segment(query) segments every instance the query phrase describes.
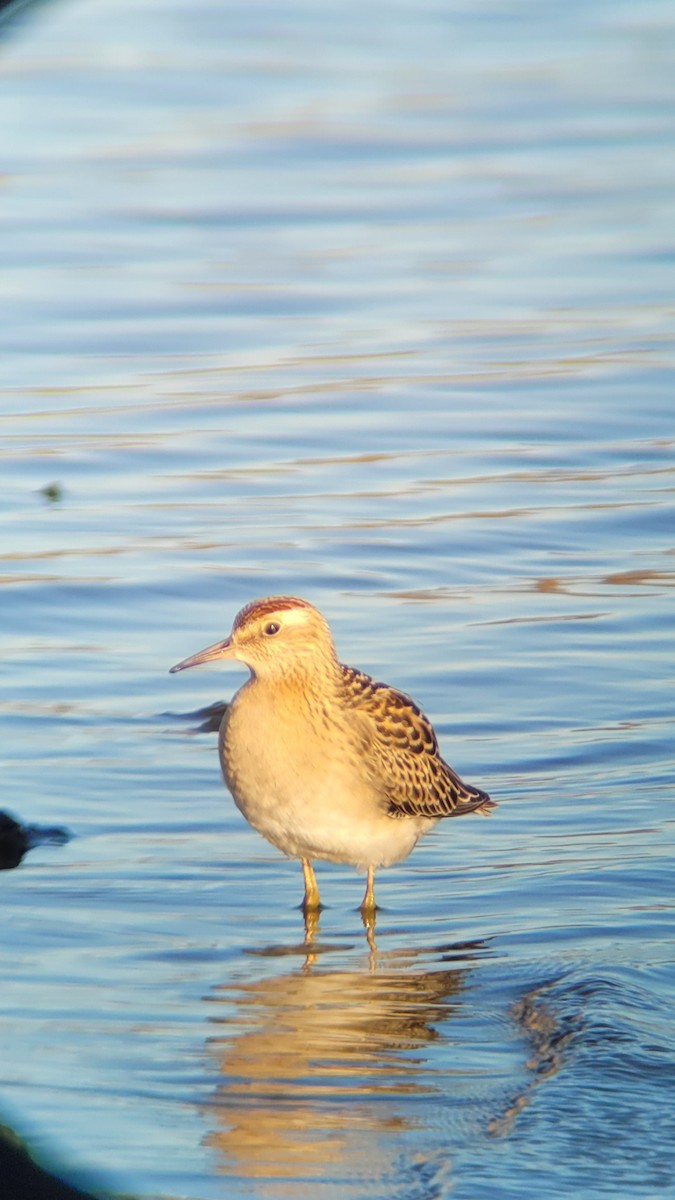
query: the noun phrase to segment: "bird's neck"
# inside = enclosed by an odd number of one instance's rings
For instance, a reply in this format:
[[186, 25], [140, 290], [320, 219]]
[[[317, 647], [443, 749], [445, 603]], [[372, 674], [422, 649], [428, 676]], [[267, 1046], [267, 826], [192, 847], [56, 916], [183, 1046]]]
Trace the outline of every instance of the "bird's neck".
[[318, 662], [315, 656], [311, 661], [296, 660], [291, 669], [256, 672], [249, 684], [260, 695], [264, 694], [280, 705], [286, 705], [292, 708], [304, 707], [334, 702], [339, 694], [340, 680], [339, 668], [335, 659]]

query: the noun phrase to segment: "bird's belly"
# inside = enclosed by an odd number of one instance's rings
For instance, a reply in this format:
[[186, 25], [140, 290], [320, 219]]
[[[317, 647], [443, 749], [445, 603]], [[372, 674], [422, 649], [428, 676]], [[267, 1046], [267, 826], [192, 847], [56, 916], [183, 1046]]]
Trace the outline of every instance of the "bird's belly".
[[324, 747], [319, 763], [306, 746], [289, 745], [273, 734], [262, 741], [249, 735], [232, 712], [221, 728], [220, 757], [224, 780], [241, 812], [254, 829], [285, 854], [295, 857], [347, 863], [361, 869], [390, 865], [406, 857], [422, 834], [436, 823], [426, 818], [391, 818], [362, 773]]

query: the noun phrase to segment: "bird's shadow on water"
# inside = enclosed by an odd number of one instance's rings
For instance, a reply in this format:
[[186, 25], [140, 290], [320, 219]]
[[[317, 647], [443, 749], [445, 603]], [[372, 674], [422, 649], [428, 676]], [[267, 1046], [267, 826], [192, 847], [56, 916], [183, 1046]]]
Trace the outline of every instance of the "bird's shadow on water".
[[[304, 917], [305, 935], [304, 940], [290, 943], [273, 943], [266, 946], [251, 945], [243, 949], [243, 953], [262, 958], [280, 958], [289, 957], [302, 958], [307, 966], [311, 966], [320, 956], [357, 950], [359, 945], [354, 941], [320, 940], [320, 915], [325, 909], [323, 905], [317, 910], [306, 911], [299, 905]], [[435, 947], [431, 949], [407, 951], [407, 955], [436, 954], [442, 961], [465, 958], [473, 953], [485, 955], [490, 952], [490, 938], [479, 940], [469, 940]], [[385, 915], [386, 910], [378, 906], [372, 913], [364, 913], [362, 909], [358, 909], [365, 931], [365, 940], [368, 947], [370, 970], [374, 969], [378, 962], [378, 948], [375, 939], [377, 915]], [[392, 952], [388, 950], [384, 957], [390, 956]]]

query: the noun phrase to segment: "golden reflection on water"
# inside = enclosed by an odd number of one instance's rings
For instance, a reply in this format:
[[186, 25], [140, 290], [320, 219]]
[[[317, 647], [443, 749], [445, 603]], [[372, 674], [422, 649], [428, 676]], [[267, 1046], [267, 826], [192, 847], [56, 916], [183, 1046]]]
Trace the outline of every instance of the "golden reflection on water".
[[415, 951], [373, 955], [362, 969], [326, 970], [324, 951], [342, 948], [315, 943], [301, 967], [280, 976], [218, 988], [210, 999], [227, 1007], [227, 1015], [213, 1014], [212, 1021], [227, 1027], [225, 1035], [215, 1034], [208, 1049], [217, 1062], [221, 1079], [208, 1117], [217, 1124], [207, 1138], [219, 1157], [222, 1172], [266, 1181], [266, 1191], [295, 1196], [321, 1181], [349, 1178], [357, 1188], [364, 1178], [384, 1178], [398, 1153], [397, 1135], [417, 1126], [410, 1114], [410, 1097], [433, 1094], [424, 1049], [441, 1036], [435, 1026], [451, 1016], [464, 989], [471, 959], [480, 953], [481, 945], [443, 948], [442, 957], [451, 961], [433, 969], [421, 969]]

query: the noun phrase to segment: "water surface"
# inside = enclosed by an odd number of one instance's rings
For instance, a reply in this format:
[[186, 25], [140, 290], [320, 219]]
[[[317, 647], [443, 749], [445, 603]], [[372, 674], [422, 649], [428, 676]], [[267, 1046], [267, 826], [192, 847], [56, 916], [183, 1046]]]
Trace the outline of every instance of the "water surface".
[[[672, 15], [666, 4], [478, 5], [340, 7], [98, 2], [40, 5], [6, 27], [1, 49], [2, 287], [0, 430], [3, 806], [29, 823], [69, 828], [68, 845], [39, 845], [1, 879], [0, 1097], [6, 1119], [75, 1176], [151, 1200], [235, 1196], [455, 1198], [661, 1196], [673, 1192], [673, 607], [674, 563]], [[363, 882], [348, 868], [319, 867], [324, 910], [311, 952], [303, 943], [300, 872], [245, 826], [222, 786], [203, 710], [227, 698], [246, 676], [236, 668], [167, 676], [169, 665], [227, 633], [235, 611], [252, 597], [282, 591], [309, 597], [331, 621], [341, 658], [412, 693], [433, 719], [449, 761], [501, 803], [492, 819], [442, 823], [409, 860], [378, 879], [377, 954], [369, 951], [358, 911]]]

